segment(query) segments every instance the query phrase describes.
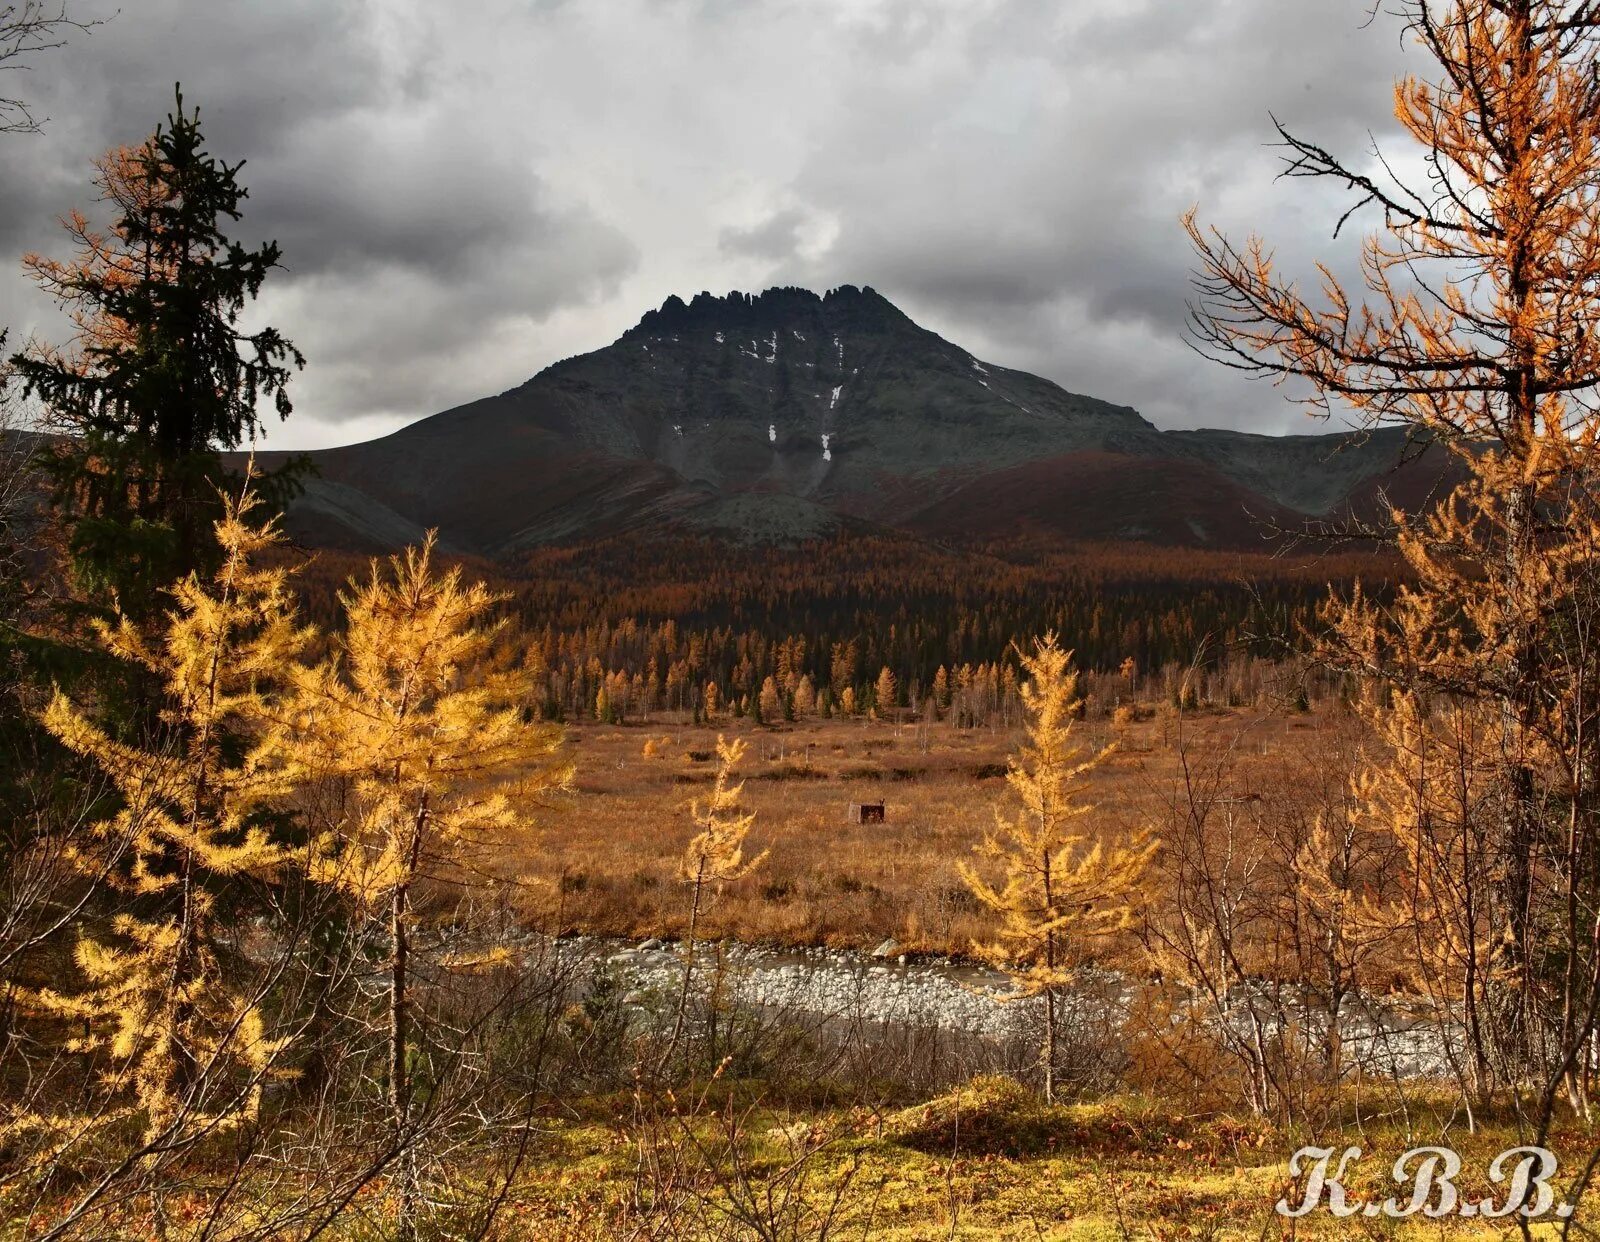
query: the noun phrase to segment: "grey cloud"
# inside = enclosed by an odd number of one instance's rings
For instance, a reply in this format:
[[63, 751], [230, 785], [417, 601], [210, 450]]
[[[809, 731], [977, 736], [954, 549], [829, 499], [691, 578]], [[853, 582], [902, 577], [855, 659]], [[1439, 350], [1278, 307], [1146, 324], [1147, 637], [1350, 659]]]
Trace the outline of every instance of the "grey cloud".
[[[540, 360], [523, 357], [545, 317], [607, 299], [637, 262], [637, 248], [588, 204], [549, 186], [531, 156], [496, 131], [479, 83], [463, 82], [445, 52], [449, 31], [427, 7], [362, 0], [146, 0], [39, 66], [43, 108], [53, 119], [44, 138], [3, 148], [10, 175], [0, 181], [0, 245], [13, 257], [27, 248], [58, 252], [64, 243], [52, 222], [65, 208], [90, 205], [89, 162], [102, 149], [143, 136], [171, 110], [174, 81], [202, 111], [212, 149], [224, 158], [248, 160], [242, 178], [252, 191], [237, 235], [249, 242], [273, 237], [283, 246], [285, 271], [272, 279], [257, 314], [284, 329], [312, 363], [294, 386], [298, 414], [275, 440], [337, 440], [339, 423], [382, 415], [390, 425], [511, 382]], [[10, 263], [0, 274], [0, 318], [47, 337], [65, 331], [63, 320], [23, 285]]]
[[806, 222], [806, 215], [797, 209], [790, 208], [775, 212], [758, 224], [747, 228], [731, 227], [723, 229], [719, 235], [719, 248], [734, 254], [775, 261], [790, 259], [799, 249], [801, 231]]
[[1278, 431], [1298, 424], [1278, 393], [1214, 371], [1184, 347], [1182, 337], [1193, 260], [1177, 219], [1192, 202], [1232, 232], [1259, 224], [1293, 269], [1324, 257], [1338, 201], [1327, 189], [1273, 181], [1280, 167], [1269, 110], [1330, 145], [1360, 157], [1375, 131], [1390, 138], [1388, 86], [1401, 66], [1394, 40], [1363, 29], [1365, 5], [1228, 0], [1206, 5], [1129, 3], [1083, 5], [1066, 21], [1059, 6], [1001, 5], [969, 24], [951, 10], [948, 38], [922, 41], [926, 70], [886, 82], [862, 76], [791, 188], [797, 200], [842, 221], [836, 245], [818, 260], [788, 263], [777, 275], [804, 284], [867, 279], [944, 332], [1003, 363], [1037, 371], [1079, 390], [1133, 404], [1164, 424], [1232, 424]]
[[381, 101], [395, 69], [385, 65], [371, 36], [370, 6], [354, 0], [211, 0], [142, 0], [136, 5], [116, 5], [105, 0], [78, 0], [74, 11], [90, 11], [108, 20], [91, 34], [77, 39], [37, 72], [43, 100], [52, 118], [51, 145], [136, 141], [172, 109], [174, 84], [181, 82], [190, 101], [202, 107], [213, 141], [258, 158], [291, 141], [305, 121]]
[[1399, 30], [1382, 19], [1364, 30], [1370, 0], [990, 0], [540, 0], [489, 0], [448, 9], [419, 0], [142, 0], [38, 72], [49, 133], [0, 145], [0, 322], [48, 332], [60, 319], [11, 273], [22, 249], [55, 246], [54, 215], [85, 200], [88, 159], [113, 142], [137, 139], [165, 114], [175, 79], [204, 110], [218, 152], [249, 157], [247, 237], [278, 237], [288, 265], [260, 308], [311, 356], [284, 444], [360, 436], [515, 383], [556, 358], [606, 343], [669, 293], [775, 284], [872, 284], [928, 325], [998, 363], [1034, 370], [1074, 389], [1134, 405], [1164, 425], [1226, 424], [1278, 431], [1305, 425], [1279, 394], [1204, 364], [1181, 341], [1191, 257], [1176, 220], [1192, 202], [1232, 233], [1258, 225], [1295, 271], [1323, 258], [1347, 266], [1355, 244], [1327, 239], [1344, 199], [1326, 187], [1277, 182], [1269, 112], [1340, 151], [1362, 155], [1372, 133], [1390, 144], [1389, 85], [1405, 64]]
[[400, 132], [363, 133], [354, 123], [319, 128], [302, 142], [254, 169], [253, 214], [278, 237], [296, 273], [357, 273], [375, 264], [394, 265], [429, 273], [442, 280], [477, 278], [485, 266], [516, 259], [555, 234], [592, 229], [595, 221], [583, 211], [556, 212], [545, 206], [546, 190], [530, 168], [513, 163], [485, 143], [453, 134], [453, 119], [433, 116]]

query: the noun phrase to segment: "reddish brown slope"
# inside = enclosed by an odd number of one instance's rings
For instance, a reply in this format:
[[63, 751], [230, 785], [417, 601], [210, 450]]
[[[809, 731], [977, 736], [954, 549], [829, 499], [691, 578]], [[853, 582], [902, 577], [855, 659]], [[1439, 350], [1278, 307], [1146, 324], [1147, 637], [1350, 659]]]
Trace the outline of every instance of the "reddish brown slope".
[[908, 518], [906, 528], [940, 539], [961, 540], [1043, 534], [1077, 540], [1131, 540], [1173, 546], [1237, 548], [1262, 545], [1273, 525], [1297, 530], [1306, 517], [1253, 493], [1202, 464], [1172, 458], [1131, 456], [1084, 450], [982, 475]]

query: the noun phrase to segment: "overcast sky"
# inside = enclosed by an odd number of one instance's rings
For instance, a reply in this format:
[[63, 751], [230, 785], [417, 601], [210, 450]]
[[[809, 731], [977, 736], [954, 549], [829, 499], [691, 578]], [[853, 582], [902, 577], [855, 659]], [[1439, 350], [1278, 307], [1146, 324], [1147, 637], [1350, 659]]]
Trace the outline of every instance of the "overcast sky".
[[1403, 153], [1390, 119], [1391, 82], [1413, 57], [1391, 20], [1367, 21], [1371, 0], [469, 0], [121, 0], [72, 0], [76, 15], [112, 18], [5, 86], [27, 93], [49, 122], [40, 136], [0, 136], [0, 321], [21, 336], [61, 337], [64, 319], [21, 280], [17, 261], [27, 249], [64, 253], [54, 217], [91, 201], [89, 160], [106, 146], [143, 137], [169, 109], [175, 80], [202, 109], [214, 151], [248, 161], [245, 241], [277, 238], [286, 257], [260, 308], [309, 358], [292, 388], [297, 412], [269, 437], [271, 447], [312, 447], [367, 439], [429, 413], [518, 384], [554, 360], [607, 344], [668, 295], [792, 285], [871, 284], [916, 319], [987, 360], [1045, 375], [1072, 390], [1135, 406], [1160, 426], [1227, 426], [1270, 432], [1319, 429], [1277, 391], [1206, 364], [1181, 344], [1191, 258], [1177, 218], [1192, 203], [1230, 232], [1259, 228], [1295, 270], [1325, 259], [1346, 270], [1356, 242], [1330, 238], [1344, 199], [1330, 187], [1277, 180], [1269, 112], [1330, 148], [1361, 157], [1373, 140]]

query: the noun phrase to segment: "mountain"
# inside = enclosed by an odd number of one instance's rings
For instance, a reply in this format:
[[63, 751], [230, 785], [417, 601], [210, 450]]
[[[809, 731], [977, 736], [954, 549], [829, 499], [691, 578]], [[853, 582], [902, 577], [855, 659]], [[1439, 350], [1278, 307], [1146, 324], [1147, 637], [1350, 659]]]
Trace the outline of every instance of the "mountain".
[[[1401, 463], [1400, 433], [1273, 437], [1217, 430], [1162, 432], [1130, 408], [1072, 393], [1045, 379], [989, 363], [918, 325], [874, 290], [846, 285], [822, 295], [796, 288], [668, 300], [610, 346], [553, 365], [517, 388], [435, 415], [377, 441], [311, 454], [319, 473], [287, 515], [290, 532], [312, 544], [364, 551], [395, 547], [436, 526], [446, 548], [489, 556], [638, 530], [718, 532], [741, 540], [789, 542], [842, 529], [892, 529], [946, 541], [1028, 535], [1221, 547], [1260, 544], [1263, 524], [1292, 528], [1370, 496]], [[1395, 478], [1419, 475], [1414, 463]]]

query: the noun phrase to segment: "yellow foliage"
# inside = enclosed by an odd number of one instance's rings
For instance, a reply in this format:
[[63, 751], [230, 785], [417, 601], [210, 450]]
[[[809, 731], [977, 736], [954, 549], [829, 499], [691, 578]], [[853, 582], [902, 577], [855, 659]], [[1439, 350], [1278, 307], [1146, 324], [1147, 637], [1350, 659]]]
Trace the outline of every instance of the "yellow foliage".
[[663, 1066], [671, 1059], [683, 1031], [695, 961], [695, 945], [707, 884], [726, 884], [749, 874], [767, 858], [766, 850], [747, 862], [744, 857], [745, 842], [756, 815], [739, 809], [744, 782], [731, 779], [748, 746], [742, 739], [728, 740], [719, 734], [716, 747], [719, 762], [711, 796], [703, 803], [698, 800], [691, 802], [691, 819], [701, 829], [690, 841], [679, 862], [679, 876], [691, 886], [693, 900], [683, 954], [683, 972], [674, 1026], [662, 1059]]
[[1394, 880], [1381, 896], [1365, 901], [1359, 913], [1365, 928], [1386, 932], [1404, 946], [1401, 956], [1411, 988], [1454, 1004], [1472, 1004], [1493, 983], [1494, 947], [1507, 930], [1504, 911], [1475, 886], [1497, 870], [1484, 824], [1492, 820], [1500, 780], [1496, 760], [1501, 732], [1499, 714], [1484, 705], [1458, 701], [1430, 711], [1416, 694], [1395, 691], [1384, 710], [1367, 709], [1372, 723], [1388, 746], [1386, 759], [1359, 772], [1354, 786], [1360, 816], [1393, 836], [1398, 855]]
[[781, 719], [783, 703], [776, 681], [771, 675], [763, 681], [758, 698], [758, 705], [762, 720], [768, 723]]
[[532, 799], [567, 784], [571, 769], [553, 758], [563, 744], [560, 727], [527, 720], [535, 683], [530, 669], [494, 669], [489, 658], [502, 625], [484, 620], [497, 598], [480, 583], [464, 585], [458, 569], [437, 575], [432, 568], [432, 536], [424, 545], [392, 559], [386, 576], [374, 562], [368, 580], [342, 596], [348, 625], [333, 658], [301, 677], [294, 730], [299, 761], [308, 773], [350, 782], [341, 817], [318, 839], [312, 858], [313, 878], [342, 889], [364, 904], [381, 903], [428, 867], [438, 868], [461, 856], [486, 834], [522, 825]]
[[1069, 652], [1062, 650], [1054, 634], [1048, 634], [1020, 657], [1028, 679], [1019, 692], [1027, 714], [1026, 743], [1009, 764], [1007, 782], [1022, 812], [1012, 818], [996, 813], [996, 826], [979, 849], [982, 857], [1001, 868], [1003, 880], [992, 884], [976, 866], [960, 863], [959, 873], [976, 898], [1001, 919], [998, 941], [973, 946], [976, 953], [1010, 975], [1018, 997], [1045, 996], [1047, 1004], [1045, 1064], [1047, 1097], [1054, 1093], [1055, 993], [1070, 983], [1095, 943], [1130, 926], [1140, 897], [1139, 887], [1158, 846], [1148, 835], [1116, 847], [1071, 831], [1071, 824], [1094, 810], [1082, 797], [1084, 775], [1104, 759], [1112, 747], [1086, 758], [1071, 735], [1082, 705]]
[[880, 717], [888, 717], [892, 715], [897, 705], [899, 689], [896, 677], [888, 666], [883, 666], [875, 684], [875, 709]]
[[284, 1042], [267, 1036], [255, 1001], [225, 981], [213, 947], [217, 931], [208, 881], [243, 875], [271, 878], [295, 854], [263, 825], [262, 814], [282, 804], [294, 784], [283, 731], [275, 721], [268, 690], [294, 665], [310, 634], [296, 625], [285, 570], [259, 568], [255, 558], [281, 540], [272, 523], [252, 524], [256, 500], [228, 499], [215, 531], [225, 557], [210, 582], [192, 575], [173, 588], [174, 605], [159, 636], [148, 641], [129, 621], [96, 627], [99, 639], [111, 653], [141, 663], [161, 678], [165, 691], [162, 737], [148, 748], [111, 738], [59, 690], [43, 714], [44, 725], [67, 747], [95, 762], [114, 785], [123, 805], [97, 832], [99, 847], [78, 859], [91, 874], [141, 895], [150, 913], [117, 915], [111, 941], [83, 938], [74, 957], [88, 988], [80, 992], [47, 991], [34, 998], [41, 1007], [85, 1023], [88, 1033], [75, 1047], [109, 1054], [111, 1087], [131, 1094], [151, 1133], [217, 1124], [200, 1102], [207, 1093], [225, 1099], [233, 1117], [252, 1112], [262, 1078]]
[[[387, 573], [374, 561], [367, 579], [342, 595], [347, 627], [331, 659], [300, 677], [294, 714], [297, 754], [305, 773], [340, 789], [335, 811], [311, 849], [311, 878], [344, 892], [366, 911], [387, 906], [390, 957], [387, 984], [388, 1099], [394, 1142], [403, 1143], [411, 1123], [411, 1010], [409, 959], [415, 913], [411, 889], [420, 878], [447, 877], [484, 852], [492, 834], [523, 828], [536, 797], [569, 785], [571, 767], [557, 757], [564, 741], [561, 728], [532, 719], [537, 670], [496, 659], [496, 642], [506, 627], [487, 618], [498, 598], [480, 583], [463, 584], [459, 569], [435, 573], [433, 534], [423, 544], [389, 560]], [[413, 1236], [420, 1193], [415, 1162], [401, 1167], [398, 1236]], [[443, 962], [466, 971], [494, 968], [504, 957], [468, 954]]]
[[[1405, 561], [1408, 582], [1387, 605], [1359, 592], [1331, 606], [1321, 637], [1326, 662], [1385, 690], [1364, 698], [1359, 710], [1389, 745], [1357, 792], [1403, 846], [1422, 981], [1459, 995], [1479, 1075], [1544, 1079], [1553, 1063], [1564, 1065], [1570, 1102], [1585, 1116], [1596, 1076], [1594, 819], [1600, 772], [1592, 757], [1597, 666], [1592, 635], [1600, 584], [1600, 178], [1600, 17], [1591, 6], [1543, 0], [1407, 0], [1398, 9], [1438, 72], [1397, 82], [1393, 111], [1426, 174], [1407, 185], [1403, 159], [1384, 159], [1382, 178], [1280, 128], [1292, 171], [1356, 190], [1382, 224], [1362, 240], [1359, 283], [1346, 287], [1325, 266], [1313, 293], [1279, 271], [1260, 237], [1237, 245], [1185, 218], [1202, 267], [1193, 331], [1202, 350], [1243, 371], [1306, 382], [1298, 390], [1319, 411], [1347, 405], [1369, 426], [1405, 425], [1411, 442], [1443, 445], [1463, 482], [1444, 501], [1359, 532], [1386, 538]], [[1494, 1020], [1479, 1024], [1474, 997], [1488, 1002]]]
[[746, 838], [755, 818], [754, 812], [742, 812], [739, 808], [744, 782], [733, 782], [732, 775], [748, 749], [743, 739], [728, 740], [719, 734], [717, 741], [718, 769], [710, 797], [703, 803], [697, 800], [691, 804], [691, 817], [701, 831], [692, 838], [680, 861], [680, 873], [685, 880], [695, 884], [730, 882], [743, 877], [763, 862], [770, 851], [765, 850], [747, 862], [743, 854]]
[[1124, 846], [1110, 846], [1070, 830], [1070, 824], [1095, 809], [1081, 799], [1084, 775], [1103, 760], [1113, 747], [1086, 758], [1071, 736], [1081, 702], [1069, 653], [1061, 650], [1053, 633], [1038, 641], [1033, 651], [1020, 657], [1028, 679], [1020, 692], [1027, 715], [1027, 743], [1009, 765], [1007, 783], [1023, 811], [1015, 817], [996, 816], [996, 827], [980, 848], [981, 856], [1002, 866], [1003, 882], [993, 885], [972, 864], [960, 864], [959, 872], [979, 901], [1002, 917], [1000, 940], [974, 949], [1012, 975], [1022, 995], [1036, 995], [1069, 982], [1091, 941], [1128, 928], [1134, 915], [1139, 884], [1157, 848], [1154, 840], [1144, 837]]

